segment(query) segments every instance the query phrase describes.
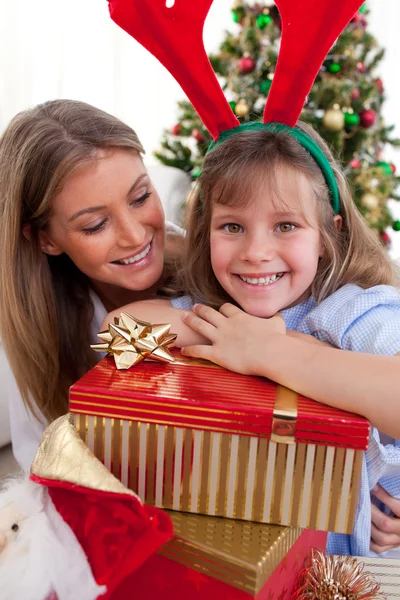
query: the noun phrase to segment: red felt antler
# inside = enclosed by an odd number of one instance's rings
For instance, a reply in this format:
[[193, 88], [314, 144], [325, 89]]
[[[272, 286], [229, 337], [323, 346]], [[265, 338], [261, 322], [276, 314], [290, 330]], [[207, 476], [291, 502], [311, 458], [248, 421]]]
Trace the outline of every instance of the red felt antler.
[[[111, 18], [157, 58], [178, 81], [213, 138], [217, 139], [220, 132], [236, 127], [239, 123], [225, 98], [205, 52], [203, 41], [203, 29], [205, 20], [213, 0], [176, 0], [171, 8], [167, 8], [167, 0], [108, 0]], [[264, 122], [278, 122], [292, 126], [296, 123], [313, 82], [328, 51], [349, 21], [361, 5], [364, 0], [276, 0], [282, 22], [282, 40], [277, 67], [264, 112]]]
[[213, 0], [176, 0], [172, 7], [168, 8], [165, 0], [109, 0], [110, 17], [123, 29], [133, 37], [160, 61], [169, 71], [181, 86], [213, 138], [217, 139], [220, 131], [236, 127], [239, 123], [226, 100], [205, 51], [203, 41], [203, 29], [205, 20]]
[[296, 124], [314, 80], [327, 53], [347, 24], [362, 4], [364, 0], [274, 0], [280, 13], [282, 26], [282, 37], [279, 55], [274, 77], [264, 112], [264, 122], [278, 122], [292, 126]]

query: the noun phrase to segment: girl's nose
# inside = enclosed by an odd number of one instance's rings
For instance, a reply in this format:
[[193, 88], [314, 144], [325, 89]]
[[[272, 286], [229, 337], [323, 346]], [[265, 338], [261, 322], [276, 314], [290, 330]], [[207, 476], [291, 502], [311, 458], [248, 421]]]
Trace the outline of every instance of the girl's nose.
[[0, 554], [5, 547], [7, 542], [7, 538], [6, 538], [5, 534], [4, 534], [0, 532]]
[[275, 250], [273, 242], [265, 236], [260, 239], [250, 239], [244, 251], [243, 259], [247, 261], [256, 264], [260, 263], [264, 261], [268, 261], [272, 260], [275, 254]]

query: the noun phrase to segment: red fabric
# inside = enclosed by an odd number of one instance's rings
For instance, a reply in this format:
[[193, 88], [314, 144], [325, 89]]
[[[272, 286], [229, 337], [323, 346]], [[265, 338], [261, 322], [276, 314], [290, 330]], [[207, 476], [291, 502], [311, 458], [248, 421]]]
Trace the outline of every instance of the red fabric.
[[62, 518], [70, 526], [88, 558], [94, 576], [98, 584], [107, 586], [107, 593], [101, 597], [105, 600], [111, 598], [116, 587], [137, 569], [159, 548], [173, 536], [172, 524], [167, 514], [158, 509], [145, 506], [133, 496], [89, 489], [61, 481], [47, 480], [31, 474], [31, 480], [48, 487], [50, 496]]
[[[290, 600], [297, 586], [300, 573], [303, 569], [305, 560], [312, 547], [324, 551], [326, 545], [327, 533], [320, 531], [304, 530], [262, 588], [256, 595], [246, 592], [219, 580], [213, 576], [211, 567], [210, 574], [206, 574], [158, 554], [153, 555], [147, 562], [130, 577], [126, 579], [116, 591], [110, 600], [127, 600], [131, 598], [138, 600]], [[214, 565], [214, 569], [218, 575], [218, 565]], [[188, 553], [187, 560], [193, 562]]]
[[277, 65], [264, 112], [264, 122], [278, 122], [292, 126], [296, 124], [313, 83], [323, 61], [329, 50], [348, 23], [365, 0], [302, 0], [301, 2], [292, 0], [274, 0], [280, 13], [282, 25], [282, 37]]
[[203, 26], [213, 0], [175, 0], [175, 4], [169, 9], [166, 5], [166, 0], [109, 0], [110, 17], [123, 29], [134, 38], [161, 62], [169, 71], [181, 86], [213, 138], [217, 139], [220, 131], [236, 127], [239, 123], [226, 100], [211, 66], [203, 45]]

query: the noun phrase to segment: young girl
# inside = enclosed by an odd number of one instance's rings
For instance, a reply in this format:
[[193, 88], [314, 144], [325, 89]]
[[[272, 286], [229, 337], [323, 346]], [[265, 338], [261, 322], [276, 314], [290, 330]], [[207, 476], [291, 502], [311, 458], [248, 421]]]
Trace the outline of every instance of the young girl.
[[[171, 301], [140, 303], [122, 309], [144, 319], [169, 321], [178, 336], [177, 342], [185, 355], [210, 360], [233, 371], [267, 377], [315, 400], [364, 415], [378, 429], [393, 437], [400, 437], [398, 381], [400, 344], [400, 299], [398, 274], [375, 234], [368, 228], [355, 207], [345, 181], [327, 146], [311, 128], [299, 123], [298, 127], [325, 155], [318, 163], [292, 133], [291, 128], [253, 125], [240, 128], [214, 147], [207, 156], [190, 209], [187, 232], [187, 245], [183, 279], [188, 295]], [[400, 496], [400, 445], [392, 439], [386, 446], [382, 444], [377, 431], [373, 430], [364, 475], [354, 535], [350, 537], [332, 535], [330, 551], [368, 555], [371, 532], [371, 506], [369, 492], [378, 482], [393, 496]], [[378, 528], [372, 526], [372, 550], [383, 551]], [[393, 533], [388, 547], [400, 545], [400, 539]], [[330, 180], [324, 160], [328, 162], [335, 181]], [[396, 530], [390, 520], [384, 523], [392, 532]], [[336, 184], [339, 198], [332, 196]]]
[[88, 345], [94, 341], [100, 324], [107, 312], [127, 302], [152, 297], [164, 289], [175, 269], [174, 263], [182, 237], [168, 227], [167, 250], [164, 254], [166, 230], [162, 206], [141, 159], [143, 148], [134, 131], [113, 116], [85, 103], [69, 100], [55, 100], [18, 114], [11, 122], [0, 140], [0, 334], [6, 357], [0, 344], [0, 367], [3, 373], [1, 393], [7, 395], [9, 400], [13, 451], [21, 466], [28, 470], [35, 454], [46, 422], [68, 412], [68, 388], [98, 360]]

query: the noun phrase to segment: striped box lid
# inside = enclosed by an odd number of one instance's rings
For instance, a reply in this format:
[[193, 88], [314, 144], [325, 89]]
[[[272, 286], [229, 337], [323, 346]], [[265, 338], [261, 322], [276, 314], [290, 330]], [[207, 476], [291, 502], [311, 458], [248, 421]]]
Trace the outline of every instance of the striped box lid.
[[[167, 364], [145, 361], [127, 370], [117, 370], [112, 358], [105, 358], [70, 388], [70, 411], [74, 413], [114, 418], [224, 433], [232, 433], [270, 439], [275, 401], [279, 392], [295, 394], [264, 378], [247, 376], [231, 372], [204, 361], [196, 361], [185, 359], [175, 350], [176, 362]], [[297, 419], [295, 424], [294, 441], [362, 450], [368, 448], [369, 424], [363, 417], [324, 405], [297, 394]]]

